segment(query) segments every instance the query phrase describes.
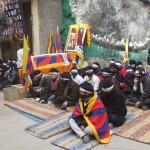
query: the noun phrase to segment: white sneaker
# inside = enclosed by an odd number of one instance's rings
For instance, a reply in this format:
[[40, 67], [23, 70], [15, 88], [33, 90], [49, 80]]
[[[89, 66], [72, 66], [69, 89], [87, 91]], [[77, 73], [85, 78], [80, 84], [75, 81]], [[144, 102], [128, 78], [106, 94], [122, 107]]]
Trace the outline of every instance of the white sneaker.
[[52, 101], [48, 101], [48, 105], [51, 106], [55, 106]]
[[67, 107], [67, 101], [66, 101], [62, 104], [61, 109], [66, 109]]
[[36, 98], [35, 100], [36, 102], [40, 102], [40, 98]]
[[41, 105], [42, 104], [45, 104], [45, 100], [40, 100]]

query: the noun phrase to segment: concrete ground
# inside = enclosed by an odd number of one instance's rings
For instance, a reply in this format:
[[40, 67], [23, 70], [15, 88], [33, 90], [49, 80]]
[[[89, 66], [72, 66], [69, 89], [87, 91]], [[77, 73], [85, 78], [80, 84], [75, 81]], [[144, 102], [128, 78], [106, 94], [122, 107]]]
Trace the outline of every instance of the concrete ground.
[[[37, 122], [35, 122], [16, 112], [12, 110], [6, 106], [4, 106], [5, 101], [6, 102], [3, 97], [3, 92], [0, 92], [0, 150], [59, 150], [63, 149], [56, 146], [55, 146], [50, 143], [52, 139], [56, 139], [57, 137], [57, 135], [51, 138], [49, 138], [45, 140], [40, 139], [31, 135], [23, 130], [28, 126], [35, 124]], [[117, 136], [113, 135], [111, 138], [111, 142], [109, 144], [103, 145], [99, 145], [93, 148], [93, 150], [119, 150], [150, 150], [150, 145], [137, 142], [127, 139]]]

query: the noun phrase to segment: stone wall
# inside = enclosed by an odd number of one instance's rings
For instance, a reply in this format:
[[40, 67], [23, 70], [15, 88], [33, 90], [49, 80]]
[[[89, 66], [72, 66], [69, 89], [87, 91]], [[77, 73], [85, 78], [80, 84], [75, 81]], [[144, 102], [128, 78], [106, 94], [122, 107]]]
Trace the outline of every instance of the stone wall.
[[[96, 61], [100, 62], [103, 66], [107, 65], [108, 60], [112, 58], [122, 61], [124, 56], [125, 52], [124, 53], [125, 45], [124, 47], [126, 36], [127, 38], [128, 33], [122, 31], [125, 29], [121, 25], [113, 26], [114, 22], [110, 20], [114, 19], [116, 22], [120, 15], [122, 15], [122, 19], [124, 19], [124, 14], [119, 12], [124, 11], [126, 10], [126, 16], [133, 16], [133, 12], [137, 11], [138, 13], [137, 19], [135, 22], [139, 21], [139, 17], [141, 21], [142, 19], [143, 26], [141, 27], [136, 24], [134, 30], [134, 26], [131, 28], [129, 27], [131, 34], [133, 30], [132, 40], [130, 36], [130, 45], [129, 49], [130, 55], [130, 59], [134, 59], [137, 61], [141, 61], [146, 63], [147, 57], [147, 50], [150, 45], [150, 35], [148, 31], [150, 30], [149, 26], [150, 20], [148, 14], [150, 6], [149, 4], [142, 3], [140, 0], [127, 1], [127, 0], [90, 0], [62, 0], [63, 12], [62, 35], [64, 44], [67, 36], [68, 27], [69, 29], [70, 24], [81, 23], [88, 23], [91, 28], [91, 45], [89, 48], [84, 44], [84, 52], [86, 61], [90, 63]], [[109, 19], [109, 23], [108, 25], [104, 24], [103, 29], [107, 32], [102, 36], [101, 31], [102, 33], [101, 26], [101, 21], [104, 22], [104, 20], [107, 22]], [[135, 42], [140, 44], [144, 42], [144, 46], [140, 47], [137, 52], [137, 43], [135, 47], [130, 46]], [[117, 32], [114, 34], [115, 42], [113, 38], [107, 39], [109, 35], [113, 35], [113, 30]], [[123, 6], [121, 2], [127, 2], [128, 6], [130, 7], [130, 11], [127, 11], [129, 7]], [[124, 20], [124, 24], [126, 23], [130, 24], [130, 21], [128, 20]], [[134, 35], [134, 31], [138, 28], [139, 32]], [[134, 25], [134, 19], [131, 18], [129, 18]], [[120, 47], [119, 45], [120, 43], [124, 44]], [[113, 17], [113, 11], [116, 14]], [[106, 29], [110, 27], [110, 30], [106, 30]], [[120, 7], [122, 10], [119, 11]], [[111, 43], [116, 43], [114, 45]], [[102, 7], [102, 10], [99, 8]], [[106, 8], [109, 7], [109, 10]], [[106, 3], [109, 2], [109, 4]], [[107, 21], [105, 19], [108, 19]], [[133, 40], [134, 42], [131, 42]], [[138, 40], [138, 42], [135, 41]]]
[[48, 39], [50, 31], [54, 32], [54, 35], [56, 35], [56, 28], [57, 24], [59, 27], [62, 21], [62, 1], [60, 0], [38, 0], [39, 22], [39, 32], [40, 50], [40, 54], [45, 53], [47, 53]]

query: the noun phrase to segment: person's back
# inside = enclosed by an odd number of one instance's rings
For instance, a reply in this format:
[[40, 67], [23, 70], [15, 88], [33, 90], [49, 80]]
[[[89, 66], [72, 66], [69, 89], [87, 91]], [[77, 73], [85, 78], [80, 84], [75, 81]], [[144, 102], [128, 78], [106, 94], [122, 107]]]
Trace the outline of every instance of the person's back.
[[19, 44], [19, 48], [17, 52], [17, 68], [19, 68], [17, 69], [22, 68], [22, 64], [23, 54], [23, 42], [20, 42]]

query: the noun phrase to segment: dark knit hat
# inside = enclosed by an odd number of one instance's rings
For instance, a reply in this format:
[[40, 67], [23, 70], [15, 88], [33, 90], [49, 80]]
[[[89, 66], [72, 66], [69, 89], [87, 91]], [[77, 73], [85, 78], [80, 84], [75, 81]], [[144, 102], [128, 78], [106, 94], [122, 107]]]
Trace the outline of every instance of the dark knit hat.
[[89, 93], [94, 93], [94, 89], [92, 85], [93, 84], [87, 83], [89, 82], [85, 82], [81, 84], [80, 85], [80, 91], [83, 91]]
[[51, 68], [50, 70], [50, 74], [58, 74], [58, 70], [54, 68]]
[[109, 91], [113, 89], [114, 85], [114, 83], [110, 80], [105, 80], [102, 86], [102, 91]]
[[69, 80], [71, 77], [70, 72], [64, 72], [60, 74], [60, 78], [63, 80]]

